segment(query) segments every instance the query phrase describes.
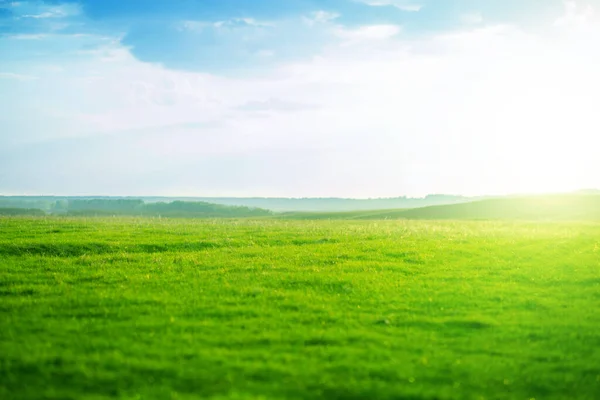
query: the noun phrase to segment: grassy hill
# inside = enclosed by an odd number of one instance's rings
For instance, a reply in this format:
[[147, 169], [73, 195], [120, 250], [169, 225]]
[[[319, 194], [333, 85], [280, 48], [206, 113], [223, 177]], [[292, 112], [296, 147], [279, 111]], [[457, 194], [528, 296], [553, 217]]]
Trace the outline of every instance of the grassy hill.
[[600, 195], [573, 194], [575, 195], [534, 196], [526, 197], [490, 199], [466, 203], [425, 207], [413, 209], [384, 210], [329, 213], [287, 213], [280, 215], [284, 218], [297, 219], [415, 219], [438, 220], [448, 219], [465, 220], [548, 220], [567, 221], [600, 220]]

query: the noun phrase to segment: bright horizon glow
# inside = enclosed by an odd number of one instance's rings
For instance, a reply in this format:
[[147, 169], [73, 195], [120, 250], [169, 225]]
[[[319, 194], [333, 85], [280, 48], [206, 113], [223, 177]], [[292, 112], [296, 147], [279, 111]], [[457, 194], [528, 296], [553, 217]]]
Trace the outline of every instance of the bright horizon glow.
[[168, 1], [156, 0], [154, 9], [143, 2], [49, 1], [0, 2], [0, 171], [0, 194], [228, 197], [422, 197], [428, 194], [487, 195], [559, 193], [600, 187], [600, 119], [597, 115], [600, 95], [600, 5], [598, 1], [549, 1], [542, 7], [541, 2], [457, 1], [454, 8], [431, 1], [392, 1], [322, 0], [322, 7], [306, 8], [305, 2], [224, 0], [220, 3], [189, 2], [186, 10]]

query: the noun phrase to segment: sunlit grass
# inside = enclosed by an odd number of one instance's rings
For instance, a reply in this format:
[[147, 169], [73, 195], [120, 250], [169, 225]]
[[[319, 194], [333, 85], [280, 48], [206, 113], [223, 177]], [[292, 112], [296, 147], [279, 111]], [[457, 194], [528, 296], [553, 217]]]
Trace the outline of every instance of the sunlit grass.
[[0, 218], [0, 398], [159, 398], [496, 399], [598, 399], [600, 393], [600, 224], [591, 223], [221, 220]]

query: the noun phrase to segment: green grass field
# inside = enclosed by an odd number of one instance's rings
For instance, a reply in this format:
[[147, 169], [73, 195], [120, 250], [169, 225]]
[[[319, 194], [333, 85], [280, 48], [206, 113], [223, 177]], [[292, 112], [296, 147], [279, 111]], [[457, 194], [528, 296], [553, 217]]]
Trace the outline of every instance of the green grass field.
[[419, 400], [448, 399], [600, 399], [600, 222], [346, 221], [246, 220], [190, 220], [98, 218], [0, 217], [0, 399], [288, 399], [398, 399]]

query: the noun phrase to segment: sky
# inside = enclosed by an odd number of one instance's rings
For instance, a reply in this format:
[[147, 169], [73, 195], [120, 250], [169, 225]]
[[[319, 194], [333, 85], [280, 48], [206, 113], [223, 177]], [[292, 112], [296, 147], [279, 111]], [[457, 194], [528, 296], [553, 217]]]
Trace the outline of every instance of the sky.
[[113, 195], [319, 197], [415, 197], [436, 193], [471, 195], [558, 192], [600, 187], [600, 0], [66, 0], [0, 0], [0, 195]]

